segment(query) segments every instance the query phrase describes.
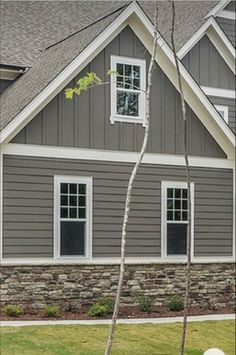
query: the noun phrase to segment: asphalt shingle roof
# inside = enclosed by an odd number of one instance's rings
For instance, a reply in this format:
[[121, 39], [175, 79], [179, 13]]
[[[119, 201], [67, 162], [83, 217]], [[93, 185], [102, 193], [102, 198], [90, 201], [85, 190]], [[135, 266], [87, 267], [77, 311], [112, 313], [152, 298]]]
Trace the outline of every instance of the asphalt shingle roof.
[[[1, 33], [0, 61], [2, 64], [27, 66], [31, 68], [6, 89], [0, 96], [0, 131], [20, 112], [93, 40], [123, 11], [130, 1], [29, 1], [9, 1], [1, 3], [1, 18], [2, 22]], [[204, 16], [219, 2], [215, 1], [177, 1], [176, 6], [176, 40], [177, 48], [181, 47], [204, 22]], [[171, 18], [171, 3], [166, 1], [159, 1], [158, 29], [170, 46]], [[140, 1], [140, 5], [152, 22], [155, 5], [153, 1]]]

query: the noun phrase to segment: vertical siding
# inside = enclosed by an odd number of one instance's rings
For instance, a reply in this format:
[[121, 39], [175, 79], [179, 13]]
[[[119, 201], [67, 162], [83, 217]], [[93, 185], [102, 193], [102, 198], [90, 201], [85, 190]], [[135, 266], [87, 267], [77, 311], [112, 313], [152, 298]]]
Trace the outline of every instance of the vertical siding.
[[235, 89], [235, 78], [233, 73], [227, 65], [214, 46], [206, 35], [190, 50], [190, 51], [183, 59], [183, 63], [197, 82], [198, 83], [203, 86], [213, 87], [225, 89]]
[[[53, 175], [93, 176], [93, 257], [105, 257], [118, 256], [120, 251], [120, 237], [126, 189], [132, 164], [106, 162], [35, 158], [8, 156], [4, 156], [3, 185], [3, 254], [5, 258], [44, 257], [53, 257]], [[192, 179], [195, 183], [195, 256], [230, 256], [232, 252], [232, 197], [232, 171], [225, 169], [207, 169], [193, 168], [192, 173]], [[161, 184], [162, 180], [179, 181], [185, 181], [185, 168], [175, 166], [157, 166], [144, 164], [139, 171], [134, 186], [130, 218], [128, 228], [127, 256], [148, 257], [160, 256], [161, 252]]]
[[231, 129], [236, 133], [236, 122], [235, 103], [235, 99], [226, 98], [214, 97], [209, 97], [210, 101], [215, 105], [220, 105], [227, 106], [229, 110], [229, 122], [228, 122]]
[[216, 18], [216, 19], [218, 23], [226, 35], [235, 47], [235, 32], [236, 34], [235, 25], [235, 20], [228, 19], [219, 17]]
[[[140, 149], [144, 132], [142, 125], [138, 124], [116, 122], [115, 124], [110, 124], [110, 90], [109, 85], [89, 90], [73, 101], [65, 100], [64, 90], [52, 100], [30, 124], [14, 138], [13, 142], [29, 143], [98, 149], [136, 151]], [[182, 120], [179, 94], [158, 65], [153, 76], [153, 87], [151, 101], [151, 130], [148, 151], [154, 153], [163, 153], [178, 154], [182, 153]], [[69, 86], [73, 86], [77, 79], [90, 71], [94, 71], [104, 80], [110, 80], [105, 75], [110, 66], [110, 55], [130, 56], [145, 59], [148, 67], [150, 57], [145, 48], [128, 26], [95, 58]], [[188, 115], [190, 119], [191, 130], [190, 149], [192, 155], [219, 157], [225, 157], [225, 155], [194, 113], [188, 107]]]

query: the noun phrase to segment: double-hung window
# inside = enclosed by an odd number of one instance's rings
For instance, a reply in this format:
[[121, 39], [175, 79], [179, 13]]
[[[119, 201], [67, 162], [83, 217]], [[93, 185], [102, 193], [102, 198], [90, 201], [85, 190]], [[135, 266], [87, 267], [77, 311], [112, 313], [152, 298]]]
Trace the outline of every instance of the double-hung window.
[[[189, 211], [188, 200], [188, 196], [187, 183], [183, 182], [171, 182], [163, 181], [162, 184], [162, 249], [162, 253], [164, 257], [177, 257], [186, 256], [187, 246], [187, 238], [188, 216]], [[194, 201], [194, 186], [191, 182], [191, 201]], [[192, 224], [191, 237], [193, 232], [193, 202], [192, 204], [191, 219]]]
[[91, 223], [92, 213], [91, 209], [92, 195], [92, 179], [84, 177], [56, 176], [54, 177], [55, 184], [54, 197], [55, 201], [54, 222], [55, 236], [54, 240], [55, 246], [55, 255], [57, 258], [64, 257], [90, 257], [91, 249]]
[[145, 60], [127, 57], [111, 56], [111, 69], [113, 73], [111, 76], [111, 123], [119, 121], [145, 124], [146, 102], [145, 98], [146, 82], [146, 65]]

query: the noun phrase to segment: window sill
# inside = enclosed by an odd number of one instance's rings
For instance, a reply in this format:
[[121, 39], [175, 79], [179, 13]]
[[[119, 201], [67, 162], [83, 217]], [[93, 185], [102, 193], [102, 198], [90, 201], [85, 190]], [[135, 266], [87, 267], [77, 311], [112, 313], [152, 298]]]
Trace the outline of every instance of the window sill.
[[144, 127], [146, 126], [144, 118], [132, 118], [125, 116], [111, 116], [110, 119], [111, 124], [115, 124], [113, 123], [118, 122], [130, 123], [137, 124], [142, 124], [143, 128]]

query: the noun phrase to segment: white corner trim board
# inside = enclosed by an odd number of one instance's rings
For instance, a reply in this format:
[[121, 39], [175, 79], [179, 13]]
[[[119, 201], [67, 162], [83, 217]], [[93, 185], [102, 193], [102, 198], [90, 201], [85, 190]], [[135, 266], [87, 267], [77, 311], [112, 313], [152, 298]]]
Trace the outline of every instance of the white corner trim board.
[[[116, 162], [133, 163], [137, 161], [138, 153], [133, 152], [100, 150], [94, 149], [72, 148], [49, 146], [44, 146], [10, 143], [1, 145], [1, 151], [2, 155], [13, 155], [20, 156], [39, 157], [67, 159], [86, 160], [107, 161]], [[146, 153], [143, 159], [143, 164], [152, 164], [181, 166], [185, 166], [184, 155], [158, 154]], [[234, 168], [234, 160], [219, 158], [200, 157], [190, 156], [190, 165], [194, 167], [202, 167], [230, 169]]]
[[236, 91], [234, 90], [225, 89], [210, 87], [201, 86], [201, 88], [203, 91], [207, 96], [227, 98], [231, 99], [235, 99], [236, 97]]
[[[139, 23], [142, 27], [143, 37], [148, 33], [149, 41], [146, 46], [150, 51], [150, 36], [153, 37], [154, 31], [153, 25], [141, 8], [136, 2], [132, 2], [111, 24], [74, 59], [51, 83], [3, 129], [0, 136], [0, 143], [7, 143], [28, 123], [35, 117], [37, 113], [61, 91], [96, 55], [127, 25], [131, 23], [134, 18], [138, 19]], [[228, 156], [232, 156], [232, 151], [235, 144], [235, 138], [233, 133], [204, 95], [197, 83], [193, 80], [189, 73], [180, 62], [180, 71], [185, 83], [186, 90], [188, 91], [188, 99], [190, 107], [194, 104], [194, 99], [198, 102], [195, 108], [196, 113], [200, 119]], [[173, 75], [173, 68], [175, 68], [175, 62], [173, 53], [171, 49], [158, 32], [158, 39], [159, 53], [158, 57], [162, 55], [162, 61], [168, 61], [165, 67], [169, 70], [168, 76], [177, 88], [177, 80]]]

